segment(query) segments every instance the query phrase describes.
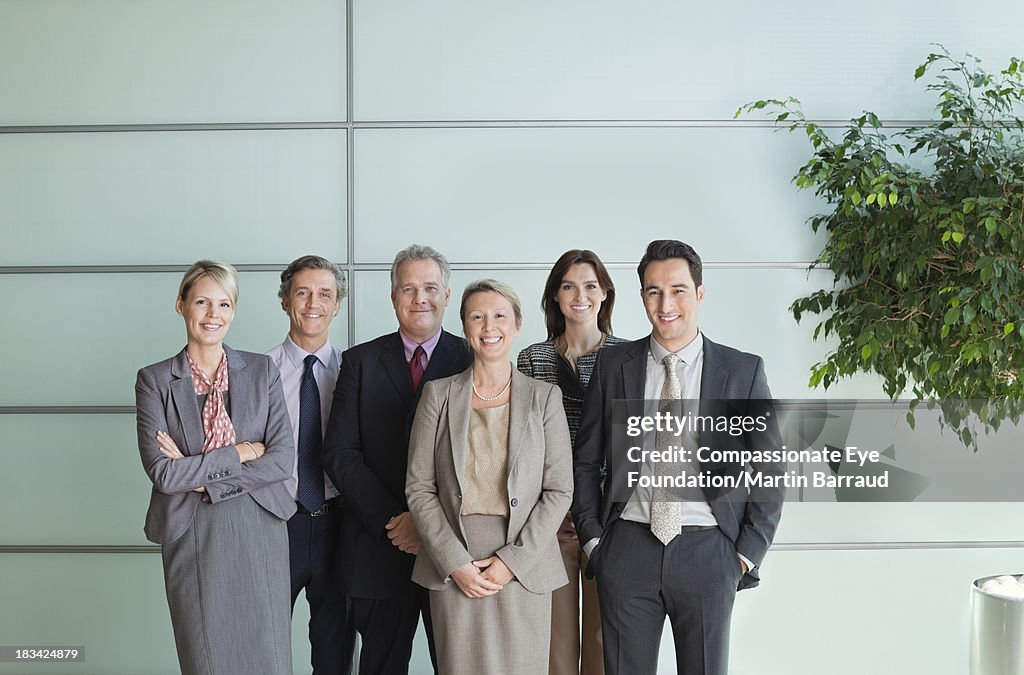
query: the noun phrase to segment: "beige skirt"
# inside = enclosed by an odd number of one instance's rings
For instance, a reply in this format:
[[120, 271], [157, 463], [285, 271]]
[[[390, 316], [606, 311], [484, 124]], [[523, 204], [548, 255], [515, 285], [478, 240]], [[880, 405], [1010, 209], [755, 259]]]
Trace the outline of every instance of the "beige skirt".
[[[442, 591], [430, 591], [430, 608], [440, 675], [543, 675], [547, 673], [550, 631], [551, 593], [531, 593], [514, 580], [496, 594], [482, 598], [468, 598], [452, 580]], [[484, 559], [506, 544], [507, 521], [505, 517], [476, 515], [461, 518], [473, 560]]]

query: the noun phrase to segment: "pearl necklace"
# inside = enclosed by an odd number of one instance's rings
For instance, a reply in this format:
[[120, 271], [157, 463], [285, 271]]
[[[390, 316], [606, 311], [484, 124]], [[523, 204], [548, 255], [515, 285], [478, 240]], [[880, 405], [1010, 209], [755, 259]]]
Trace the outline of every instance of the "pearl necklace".
[[487, 402], [495, 401], [503, 396], [509, 389], [512, 379], [512, 375], [510, 372], [510, 376], [506, 384], [499, 393], [491, 397], [486, 397], [480, 394], [475, 385], [475, 383], [472, 383], [472, 389], [474, 394], [481, 400]]

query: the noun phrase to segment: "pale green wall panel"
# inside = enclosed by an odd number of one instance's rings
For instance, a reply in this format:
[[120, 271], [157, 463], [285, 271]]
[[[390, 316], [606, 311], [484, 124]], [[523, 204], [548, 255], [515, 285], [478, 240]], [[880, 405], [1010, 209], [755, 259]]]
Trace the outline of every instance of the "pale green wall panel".
[[[0, 363], [0, 405], [28, 406], [45, 405], [133, 405], [137, 369], [176, 354], [186, 343], [183, 321], [173, 310], [181, 273], [153, 273], [149, 274], [114, 274], [0, 275], [0, 306], [18, 309], [18, 320], [10, 321], [0, 335], [0, 352], [8, 355]], [[282, 341], [288, 332], [288, 320], [277, 299], [278, 273], [240, 273], [240, 295], [234, 319], [225, 342], [236, 349], [264, 352]], [[343, 348], [346, 344], [347, 302], [343, 302], [332, 332], [332, 342]], [[37, 311], [42, 304], [54, 311]]]
[[200, 255], [239, 263], [284, 262], [312, 251], [344, 263], [347, 254], [345, 132], [336, 130], [32, 134], [0, 135], [0, 228], [4, 233], [0, 265], [159, 264], [187, 264]]
[[0, 125], [148, 123], [275, 122], [341, 120], [345, 119], [345, 4], [343, 0], [311, 0], [298, 5], [267, 0], [231, 0], [213, 3], [191, 0], [168, 3], [110, 0], [8, 0], [0, 4], [0, 63], [8, 64], [0, 69]]
[[606, 261], [638, 261], [649, 239], [678, 238], [703, 244], [697, 248], [706, 261], [808, 261], [818, 256], [824, 239], [814, 237], [804, 221], [821, 207], [811, 194], [797, 191], [789, 181], [806, 157], [806, 140], [755, 128], [589, 129], [465, 129], [357, 130], [354, 139], [355, 175], [355, 245], [357, 262], [390, 262], [397, 240], [422, 240], [445, 252], [453, 260], [488, 262], [551, 262], [567, 248], [595, 248]]
[[[807, 388], [810, 366], [826, 354], [826, 343], [812, 341], [813, 324], [806, 321], [798, 325], [788, 312], [788, 306], [797, 297], [831, 283], [828, 272], [785, 269], [706, 269], [704, 279], [707, 294], [701, 308], [701, 328], [710, 339], [762, 356], [773, 395], [779, 398], [824, 398], [827, 392]], [[513, 347], [514, 353], [534, 342], [545, 339], [546, 333], [539, 304], [547, 270], [527, 270], [476, 269], [455, 271], [451, 277], [452, 298], [443, 323], [449, 331], [462, 335], [458, 312], [462, 290], [469, 281], [484, 277], [494, 277], [510, 283], [520, 296], [524, 306], [524, 326]], [[389, 297], [390, 281], [387, 272], [368, 271], [355, 273], [354, 294], [357, 343], [398, 329]], [[639, 283], [634, 270], [617, 268], [612, 274], [617, 290], [613, 322], [615, 333], [625, 338], [635, 339], [651, 332], [639, 295]], [[884, 398], [880, 385], [873, 377], [859, 376], [835, 384], [827, 393], [828, 398]], [[692, 243], [700, 251], [701, 241], [694, 239]]]
[[900, 503], [833, 503], [788, 503], [784, 505], [783, 516], [774, 542], [782, 544], [834, 543], [859, 542], [972, 542], [1021, 541], [1024, 536], [1024, 503], [942, 503], [922, 502]]
[[[733, 616], [730, 675], [919, 675], [962, 675], [967, 672], [971, 581], [992, 574], [1024, 573], [1024, 556], [1019, 548], [966, 550], [814, 551], [770, 552], [762, 568], [762, 586], [738, 594]], [[663, 639], [659, 673], [674, 673], [672, 641]]]
[[40, 664], [29, 667], [24, 664], [0, 663], [0, 674], [21, 675], [34, 674], [50, 675], [69, 673], [88, 675], [168, 675], [179, 672], [165, 596], [160, 556], [156, 554], [0, 554], [0, 573], [6, 582], [0, 585], [0, 631], [5, 645], [85, 646], [85, 661], [81, 663]]
[[873, 108], [881, 116], [913, 120], [930, 114], [932, 103], [913, 79], [913, 70], [938, 41], [955, 52], [970, 51], [1003, 67], [1018, 45], [1024, 8], [1020, 3], [988, 0], [973, 3], [870, 0], [856, 4], [802, 0], [768, 3], [754, 1], [694, 4], [663, 0], [626, 5], [612, 0], [577, 0], [555, 3], [532, 0], [501, 6], [464, 0], [434, 2], [354, 0], [354, 98], [356, 119], [518, 120], [522, 119], [729, 119], [740, 104], [757, 98], [795, 96], [805, 101], [811, 116], [843, 119]]
[[[85, 646], [85, 662], [49, 664], [0, 663], [0, 675], [61, 675], [65, 673], [87, 675], [171, 675], [179, 672], [164, 588], [160, 554], [20, 554], [0, 554], [0, 575], [5, 581], [0, 587], [0, 632], [4, 646]], [[310, 672], [309, 646], [305, 628], [309, 618], [308, 605], [301, 598], [296, 604], [292, 624], [292, 648], [294, 673]]]
[[[0, 523], [0, 543], [10, 545], [146, 545], [143, 526], [149, 502], [151, 484], [143, 469], [139, 456], [134, 414], [74, 415], [31, 414], [27, 415], [0, 415], [0, 435], [3, 439], [0, 462], [4, 468], [0, 475], [0, 501], [6, 505], [5, 512], [11, 513], [26, 505], [33, 505], [23, 518], [4, 518]], [[46, 483], [46, 498], [40, 498], [40, 483]]]

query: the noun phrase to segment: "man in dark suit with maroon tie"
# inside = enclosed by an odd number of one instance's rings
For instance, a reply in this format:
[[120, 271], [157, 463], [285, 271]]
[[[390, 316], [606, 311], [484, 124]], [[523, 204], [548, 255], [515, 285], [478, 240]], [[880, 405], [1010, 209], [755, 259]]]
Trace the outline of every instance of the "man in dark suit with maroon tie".
[[411, 423], [424, 382], [453, 375], [469, 367], [473, 359], [465, 340], [442, 330], [442, 319], [450, 297], [450, 267], [445, 257], [430, 247], [414, 245], [398, 252], [391, 269], [391, 297], [400, 330], [345, 350], [324, 445], [324, 469], [345, 499], [335, 572], [341, 590], [350, 598], [355, 623], [362, 640], [359, 662], [359, 675], [399, 675], [407, 672], [417, 625], [422, 612], [433, 655], [426, 591], [411, 581], [412, 566], [419, 548], [419, 536], [408, 511], [404, 492]]

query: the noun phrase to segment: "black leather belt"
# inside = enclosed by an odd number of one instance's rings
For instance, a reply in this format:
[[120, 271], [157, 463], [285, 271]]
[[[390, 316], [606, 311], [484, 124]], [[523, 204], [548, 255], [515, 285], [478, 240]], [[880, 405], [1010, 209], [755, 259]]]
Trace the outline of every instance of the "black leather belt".
[[707, 525], [683, 525], [681, 528], [681, 533], [695, 532], [700, 531], [708, 530], [717, 528], [717, 526]]
[[343, 503], [343, 499], [340, 495], [333, 498], [326, 500], [321, 507], [314, 512], [309, 511], [303, 506], [300, 503], [296, 502], [298, 512], [314, 517], [324, 515], [333, 511], [340, 509]]

